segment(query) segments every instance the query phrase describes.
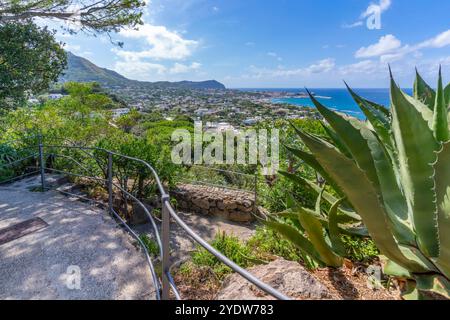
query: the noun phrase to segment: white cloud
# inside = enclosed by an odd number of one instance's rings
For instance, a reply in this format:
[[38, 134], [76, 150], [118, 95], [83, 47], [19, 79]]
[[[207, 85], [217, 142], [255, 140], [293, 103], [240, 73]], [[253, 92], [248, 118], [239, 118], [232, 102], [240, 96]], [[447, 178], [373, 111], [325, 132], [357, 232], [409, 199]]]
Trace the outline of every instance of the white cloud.
[[309, 76], [313, 74], [317, 74], [330, 72], [335, 66], [335, 60], [331, 58], [327, 58], [319, 61], [307, 67], [301, 68], [286, 69], [282, 67], [278, 67], [277, 69], [263, 68], [259, 68], [255, 66], [250, 66], [249, 69], [250, 74], [243, 77], [247, 78], [260, 79], [288, 78], [296, 76], [305, 77]]
[[158, 60], [182, 60], [192, 55], [199, 42], [194, 40], [189, 40], [185, 39], [177, 33], [169, 30], [164, 26], [156, 26], [148, 24], [145, 24], [137, 30], [129, 29], [121, 31], [120, 35], [126, 38], [139, 39], [143, 39], [150, 48], [140, 51], [136, 51], [116, 50], [117, 55], [128, 61], [134, 61], [146, 58]]
[[268, 52], [267, 55], [276, 59], [277, 60], [281, 62], [283, 60], [277, 53], [273, 52]]
[[391, 53], [397, 49], [401, 48], [401, 41], [397, 39], [394, 35], [390, 34], [385, 36], [381, 37], [377, 43], [369, 46], [360, 48], [355, 54], [355, 58], [366, 58], [379, 56]]
[[177, 74], [188, 73], [197, 70], [201, 67], [201, 64], [197, 62], [194, 62], [189, 65], [188, 65], [177, 63], [176, 62], [172, 68], [170, 68], [169, 73], [173, 74]]
[[247, 46], [253, 46], [256, 44], [253, 42], [248, 42], [244, 44]]
[[143, 81], [156, 78], [154, 76], [161, 76], [167, 73], [167, 69], [164, 65], [146, 62], [138, 61], [120, 61], [115, 63], [114, 69], [119, 73], [131, 79], [138, 80], [143, 80]]
[[402, 45], [401, 41], [392, 35], [388, 35], [381, 37], [377, 43], [369, 46], [360, 48], [355, 54], [355, 57], [364, 59], [369, 58], [379, 57], [382, 63], [389, 63], [403, 59], [408, 55], [413, 55], [415, 58], [423, 56], [420, 50], [425, 49], [439, 49], [450, 45], [450, 30], [447, 30], [434, 37], [413, 45]]
[[211, 9], [215, 12], [219, 12], [220, 9], [216, 6], [215, 6]]
[[327, 58], [329, 59], [324, 59], [320, 61], [315, 64], [310, 65], [306, 70], [309, 73], [323, 73], [331, 71], [335, 66], [335, 60], [331, 58]]
[[184, 74], [198, 71], [201, 67], [201, 63], [195, 62], [188, 64], [174, 63], [172, 67], [168, 67], [162, 64], [146, 62], [142, 61], [119, 61], [115, 63], [114, 70], [123, 75], [131, 79], [147, 81], [151, 79], [153, 80], [160, 79], [166, 79], [168, 76], [173, 75]]
[[340, 73], [344, 75], [354, 74], [357, 73], [372, 74], [375, 72], [379, 71], [380, 67], [379, 63], [375, 61], [371, 60], [365, 60], [352, 64], [346, 65], [339, 68]]
[[442, 48], [450, 45], [450, 30], [448, 30], [434, 37], [421, 43], [416, 47], [421, 48]]

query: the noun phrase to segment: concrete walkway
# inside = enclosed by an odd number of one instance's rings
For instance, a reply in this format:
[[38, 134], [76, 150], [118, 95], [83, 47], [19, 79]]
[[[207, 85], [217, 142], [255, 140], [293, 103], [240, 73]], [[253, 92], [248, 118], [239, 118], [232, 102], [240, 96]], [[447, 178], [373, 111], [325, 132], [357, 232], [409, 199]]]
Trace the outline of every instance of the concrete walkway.
[[[134, 239], [120, 228], [104, 211], [51, 191], [44, 193], [28, 191], [29, 186], [38, 185], [35, 177], [4, 187], [0, 187], [0, 231], [33, 218], [42, 218], [49, 226], [14, 240], [0, 245], [0, 299], [154, 299], [154, 290], [149, 269], [143, 253], [137, 249]], [[77, 271], [80, 271], [80, 289], [77, 289]]]

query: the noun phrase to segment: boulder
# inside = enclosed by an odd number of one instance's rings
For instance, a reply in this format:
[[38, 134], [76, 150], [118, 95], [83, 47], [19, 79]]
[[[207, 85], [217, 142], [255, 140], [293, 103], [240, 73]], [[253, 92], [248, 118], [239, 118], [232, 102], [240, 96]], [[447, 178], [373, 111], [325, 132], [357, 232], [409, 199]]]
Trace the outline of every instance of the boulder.
[[[332, 299], [331, 294], [327, 287], [306, 270], [299, 263], [279, 259], [266, 265], [257, 266], [247, 270], [265, 283], [269, 285], [288, 296], [294, 299], [303, 300], [309, 300]], [[226, 278], [217, 296], [217, 300], [265, 300], [274, 298], [262, 291], [239, 275], [233, 274]]]

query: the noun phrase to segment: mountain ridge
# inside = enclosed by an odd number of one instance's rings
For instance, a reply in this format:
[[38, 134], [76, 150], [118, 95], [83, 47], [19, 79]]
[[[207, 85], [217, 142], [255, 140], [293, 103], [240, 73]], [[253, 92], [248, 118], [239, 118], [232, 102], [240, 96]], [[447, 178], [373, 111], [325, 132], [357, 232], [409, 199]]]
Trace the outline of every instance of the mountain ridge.
[[223, 90], [227, 88], [221, 83], [215, 80], [209, 80], [196, 82], [194, 81], [186, 81], [172, 82], [166, 81], [152, 82], [133, 80], [129, 79], [115, 71], [105, 68], [100, 67], [85, 58], [77, 56], [71, 52], [67, 52], [67, 58], [68, 62], [67, 67], [62, 76], [60, 77], [59, 82], [66, 82], [70, 81], [83, 82], [97, 82], [103, 86], [108, 87], [137, 87], [160, 88], [189, 89], [210, 89]]

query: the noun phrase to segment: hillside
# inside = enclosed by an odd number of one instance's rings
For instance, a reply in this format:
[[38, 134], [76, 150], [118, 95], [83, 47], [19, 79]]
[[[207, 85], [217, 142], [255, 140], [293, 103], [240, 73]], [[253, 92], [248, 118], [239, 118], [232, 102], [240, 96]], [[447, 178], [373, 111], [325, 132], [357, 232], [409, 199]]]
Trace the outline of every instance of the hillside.
[[154, 88], [168, 88], [191, 89], [216, 89], [221, 90], [226, 89], [224, 85], [214, 80], [211, 80], [199, 82], [188, 81], [174, 82], [147, 82], [131, 80], [114, 71], [104, 68], [99, 67], [87, 59], [77, 56], [70, 52], [68, 52], [68, 66], [64, 73], [60, 78], [60, 82], [74, 81], [79, 82], [97, 82], [106, 87], [118, 86], [122, 87], [129, 86], [134, 86]]

